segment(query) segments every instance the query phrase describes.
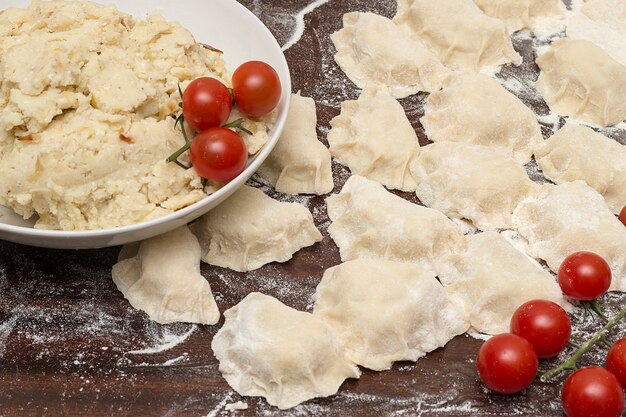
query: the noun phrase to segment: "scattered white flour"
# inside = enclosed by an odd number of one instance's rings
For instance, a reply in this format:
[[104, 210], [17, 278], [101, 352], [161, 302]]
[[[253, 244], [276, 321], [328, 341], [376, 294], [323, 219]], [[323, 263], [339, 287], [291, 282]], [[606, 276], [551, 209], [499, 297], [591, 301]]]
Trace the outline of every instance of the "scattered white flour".
[[480, 69], [480, 73], [481, 73], [488, 76], [493, 77], [501, 70], [501, 66], [497, 65], [493, 66], [487, 66], [483, 67]]
[[0, 360], [3, 356], [7, 339], [13, 330], [17, 322], [18, 316], [14, 315], [4, 322], [0, 324]]
[[299, 41], [304, 33], [305, 27], [304, 18], [306, 15], [322, 5], [330, 1], [331, 0], [316, 0], [311, 3], [295, 15], [296, 25], [294, 32], [289, 40], [283, 45], [281, 49], [285, 51], [291, 47]]
[[246, 402], [240, 401], [236, 401], [238, 402], [227, 404], [226, 403], [225, 410], [227, 411], [231, 411], [244, 410], [248, 409], [248, 405]]
[[[142, 372], [163, 374], [163, 384], [190, 374], [195, 380], [214, 379], [219, 373], [208, 343], [219, 326], [161, 325], [150, 322], [142, 312], [135, 312], [110, 281], [110, 266], [116, 262], [117, 249], [103, 249], [86, 261], [83, 252], [35, 251], [0, 241], [5, 257], [11, 257], [2, 265], [11, 265], [10, 277], [24, 277], [16, 282], [8, 282], [5, 271], [0, 270], [0, 311], [9, 319], [0, 325], [0, 350], [8, 357], [19, 356], [14, 343], [5, 344], [8, 338], [21, 337], [28, 346], [29, 360], [52, 365], [64, 380], [78, 381], [78, 390], [68, 383], [60, 400], [78, 401], [77, 392], [91, 387], [99, 376], [118, 382], [124, 388], [146, 381]], [[278, 410], [259, 398], [246, 398], [249, 415], [272, 417], [320, 417], [341, 415], [342, 410], [363, 410], [382, 416], [433, 416], [504, 415], [561, 416], [561, 407], [558, 392], [563, 377], [547, 384], [534, 383], [526, 395], [503, 398], [481, 388], [475, 374], [464, 365], [473, 363], [475, 356], [465, 354], [467, 343], [475, 343], [476, 349], [488, 335], [471, 332], [462, 341], [464, 350], [459, 350], [459, 340], [453, 340], [445, 350], [437, 350], [414, 364], [405, 362], [384, 373], [364, 372], [361, 382], [348, 381], [335, 397], [310, 401], [289, 410]], [[323, 242], [294, 254], [295, 262], [306, 265], [305, 272], [282, 264], [271, 264], [246, 274], [202, 265], [202, 273], [210, 281], [222, 311], [243, 299], [251, 288], [273, 295], [288, 305], [303, 310], [310, 309], [312, 296], [325, 268], [340, 263], [338, 251], [327, 232], [329, 222], [322, 196], [290, 196], [276, 193], [256, 175], [252, 181], [273, 198], [301, 203], [311, 210], [315, 223], [324, 236]], [[312, 1], [296, 15], [269, 14], [262, 1], [257, 4], [254, 11], [271, 19], [280, 39], [287, 39], [282, 50], [289, 49], [305, 62], [318, 62], [312, 57], [320, 55], [321, 67], [313, 70], [315, 77], [303, 79], [294, 87], [315, 99], [320, 113], [338, 112], [341, 101], [358, 97], [359, 90], [346, 77], [333, 60], [334, 49], [328, 34], [341, 26], [341, 21], [318, 21], [318, 27], [304, 27], [305, 16], [330, 0]], [[527, 52], [521, 67], [506, 66], [495, 75], [505, 87], [533, 109], [547, 139], [565, 120], [549, 110], [535, 86], [537, 74], [534, 59], [538, 50], [546, 47], [553, 38], [565, 35], [554, 21], [542, 23], [540, 37], [528, 32], [518, 32], [512, 36], [516, 48]], [[243, 399], [227, 387], [224, 380], [221, 386], [197, 387], [199, 394], [178, 395], [168, 415], [189, 414], [187, 403], [204, 407], [196, 414], [211, 417], [229, 416], [232, 408]], [[578, 308], [570, 308], [576, 338], [587, 339], [602, 325]], [[424, 136], [418, 121], [423, 112], [424, 94], [400, 100], [418, 133]], [[355, 7], [388, 16], [393, 15], [396, 1], [376, 2], [358, 0]], [[599, 346], [584, 356], [581, 365], [604, 363], [607, 348]], [[626, 145], [626, 122], [599, 131]], [[346, 168], [333, 162], [333, 175], [337, 193], [350, 174]], [[531, 179], [539, 183], [548, 182], [532, 160], [525, 167]], [[556, 359], [540, 362], [540, 371], [545, 371], [573, 353], [574, 348], [570, 347]], [[608, 294], [600, 304], [625, 305], [625, 294]], [[611, 342], [626, 333], [625, 320], [610, 335]], [[323, 141], [328, 131], [328, 120], [320, 120], [318, 131]], [[64, 271], [49, 271], [49, 264], [63, 264]], [[131, 402], [136, 399], [124, 391], [118, 394]], [[309, 30], [317, 44], [309, 48]], [[406, 193], [401, 196], [415, 202], [414, 193]], [[618, 308], [610, 306], [605, 313], [614, 315]], [[323, 266], [318, 263], [320, 252], [327, 261]], [[574, 0], [573, 11], [580, 7], [582, 0]], [[425, 381], [439, 381], [436, 389]], [[341, 7], [343, 2], [333, 2], [332, 7]], [[537, 401], [536, 398], [554, 398], [550, 401]], [[206, 345], [191, 343], [203, 339]], [[84, 344], [67, 342], [84, 340]], [[102, 303], [104, 297], [113, 301]]]
[[554, 132], [558, 130], [561, 122], [561, 118], [555, 113], [550, 113], [546, 115], [537, 115], [537, 120], [538, 118], [539, 123], [550, 127]]
[[537, 38], [541, 41], [548, 41], [552, 38], [564, 32], [565, 28], [566, 20], [562, 17], [543, 17], [535, 20], [532, 33]]
[[127, 353], [136, 355], [141, 354], [154, 354], [170, 350], [183, 343], [198, 329], [198, 326], [194, 324], [190, 324], [188, 330], [182, 334], [173, 331], [168, 327], [163, 327], [153, 324], [154, 328], [152, 335], [156, 344], [149, 347], [138, 350], [129, 351]]
[[232, 400], [233, 392], [231, 391], [226, 394], [219, 403], [215, 405], [215, 407], [204, 417], [214, 417], [218, 416], [221, 410], [225, 409], [225, 408]]
[[466, 334], [469, 336], [478, 340], [482, 340], [484, 341], [488, 340], [492, 337], [494, 337], [492, 335], [481, 333], [474, 331], [468, 331]]

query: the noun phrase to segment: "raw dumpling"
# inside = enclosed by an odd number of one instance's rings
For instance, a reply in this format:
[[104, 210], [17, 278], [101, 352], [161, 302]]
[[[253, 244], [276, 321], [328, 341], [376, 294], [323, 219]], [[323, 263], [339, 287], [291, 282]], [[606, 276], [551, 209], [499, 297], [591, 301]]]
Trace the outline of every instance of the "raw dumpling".
[[520, 234], [529, 241], [528, 255], [545, 260], [552, 271], [557, 272], [563, 260], [572, 253], [579, 251], [589, 251], [597, 253], [607, 261], [612, 271], [612, 281], [610, 289], [616, 291], [626, 291], [626, 228], [607, 207], [602, 196], [582, 181], [576, 181], [556, 185], [546, 185], [539, 195], [522, 201], [514, 212], [513, 218], [515, 226]]
[[371, 13], [351, 12], [343, 16], [343, 28], [330, 36], [336, 48], [335, 60], [350, 79], [360, 88], [370, 85], [388, 89], [391, 95], [397, 98], [403, 98], [421, 91], [433, 92], [439, 89], [448, 71], [433, 52], [429, 50], [420, 42], [412, 38], [398, 27], [388, 18]]
[[333, 188], [333, 181], [331, 169], [331, 157], [329, 151], [317, 138], [316, 125], [317, 119], [314, 99], [303, 97], [298, 93], [291, 96], [288, 117], [282, 134], [276, 146], [258, 170], [259, 174], [271, 182], [277, 192], [292, 194], [322, 194], [329, 193]]
[[535, 150], [535, 157], [545, 176], [549, 179], [558, 184], [569, 181], [582, 180], [599, 193], [603, 195], [609, 208], [616, 214], [626, 205], [626, 146], [602, 135], [585, 126], [566, 124], [555, 134], [547, 140], [542, 142]]
[[535, 60], [541, 71], [537, 82], [537, 86], [551, 110], [562, 116], [575, 117], [587, 122], [594, 123], [601, 126], [610, 126], [626, 119], [626, 67], [617, 62], [598, 46], [590, 42], [582, 40], [559, 39], [554, 41], [548, 51]]
[[359, 176], [351, 176], [339, 194], [332, 195], [326, 199], [329, 217], [333, 221], [327, 230], [339, 248], [342, 261], [358, 258], [382, 258], [398, 261], [418, 263], [431, 272], [436, 273], [438, 269], [438, 258], [462, 248], [463, 236], [459, 228], [450, 220], [440, 212], [412, 203], [387, 191], [379, 184]]
[[567, 37], [573, 39], [581, 39], [590, 41], [604, 49], [611, 57], [621, 64], [626, 66], [626, 50], [624, 42], [626, 38], [626, 3], [622, 0], [588, 0], [582, 6], [579, 12], [567, 20]]
[[432, 273], [428, 272], [416, 264], [402, 263], [383, 260], [357, 259], [326, 270], [316, 292], [314, 314], [328, 324], [348, 359], [367, 368], [380, 371], [391, 368], [392, 362], [406, 360], [415, 361], [429, 352], [443, 346], [455, 336], [464, 333], [469, 327], [462, 304], [457, 300], [451, 299]]
[[453, 142], [439, 142], [427, 146], [422, 149], [419, 156], [411, 166], [411, 172], [418, 183], [416, 194], [420, 201], [427, 206], [441, 211], [450, 217], [469, 220], [480, 230], [491, 230], [511, 227], [511, 214], [519, 202], [533, 192], [538, 186], [528, 178], [525, 170], [512, 159], [498, 151], [486, 146]]
[[388, 187], [405, 191], [414, 191], [416, 184], [409, 171], [409, 164], [419, 151], [419, 144], [417, 136], [402, 107], [397, 100], [379, 89], [366, 88], [357, 100], [344, 101], [341, 105], [341, 113], [330, 121], [331, 129], [328, 134], [331, 155], [339, 162], [348, 166], [353, 174], [361, 175], [379, 182]]
[[298, 203], [279, 202], [267, 196], [260, 190], [244, 185], [232, 196], [191, 225], [191, 229], [199, 239], [203, 254], [202, 259], [207, 263], [243, 272], [256, 269], [270, 262], [284, 262], [290, 259], [295, 252], [321, 240], [322, 236], [315, 226], [311, 214], [305, 207]]
[[518, 164], [524, 164], [530, 161], [532, 154], [532, 148], [543, 140], [540, 128], [534, 113], [515, 96], [506, 90], [495, 80], [483, 74], [469, 73], [454, 73], [444, 84], [444, 89], [433, 93], [428, 97], [425, 108], [425, 116], [420, 119], [430, 140], [435, 142], [444, 141], [466, 142], [488, 146], [502, 151], [513, 158]]
[[225, 323], [212, 340], [211, 346], [219, 363], [219, 369], [229, 385], [241, 395], [265, 397], [270, 404], [286, 410], [312, 398], [334, 395], [346, 378], [359, 378], [360, 372], [357, 367], [342, 357], [330, 329], [318, 318], [309, 313], [294, 310], [272, 297], [258, 293], [251, 293], [238, 304], [224, 313]]
[[452, 294], [463, 300], [472, 327], [477, 331], [489, 334], [508, 332], [511, 318], [516, 309], [525, 302], [534, 299], [546, 299], [561, 304], [563, 299], [560, 287], [550, 273], [544, 270], [516, 249], [503, 237], [495, 232], [485, 232], [467, 237], [468, 243], [466, 251], [453, 254], [446, 261], [446, 270], [440, 277], [444, 283], [449, 285], [446, 289]]
[[523, 29], [531, 29], [533, 21], [538, 17], [563, 15], [559, 6], [561, 0], [473, 0], [484, 13], [490, 16], [504, 21], [510, 33]]
[[220, 315], [208, 282], [200, 273], [200, 248], [196, 237], [184, 226], [164, 234], [144, 241], [138, 244], [124, 246], [118, 263], [113, 266], [112, 277], [117, 287], [129, 301], [132, 306], [147, 313], [150, 319], [162, 324], [177, 322], [187, 322], [213, 325], [218, 322]]
[[514, 50], [505, 25], [502, 21], [488, 16], [481, 11], [472, 0], [398, 0], [397, 12], [393, 21], [435, 51], [442, 62], [450, 67], [469, 70], [477, 71], [484, 67], [488, 67], [511, 63], [517, 64], [521, 63], [521, 56]]

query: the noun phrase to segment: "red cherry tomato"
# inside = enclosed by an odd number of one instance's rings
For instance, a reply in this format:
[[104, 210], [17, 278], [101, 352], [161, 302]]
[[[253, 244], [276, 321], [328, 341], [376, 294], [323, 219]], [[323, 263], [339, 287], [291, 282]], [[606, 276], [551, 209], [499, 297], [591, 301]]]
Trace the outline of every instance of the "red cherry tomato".
[[239, 66], [235, 71], [232, 78], [233, 86], [233, 92], [236, 104], [242, 113], [251, 117], [257, 117], [262, 116], [272, 111], [277, 105], [280, 99], [281, 93], [281, 85], [279, 77], [275, 70], [269, 65], [263, 62], [257, 61], [249, 61]]
[[571, 323], [567, 314], [563, 308], [554, 302], [545, 300], [532, 300], [521, 305], [515, 312], [512, 317], [510, 325], [511, 333], [515, 334], [524, 338], [532, 344], [539, 358], [549, 358], [555, 356], [567, 346], [571, 333]]
[[201, 131], [213, 127], [218, 127], [225, 123], [229, 116], [232, 109], [232, 97], [228, 89], [223, 83], [216, 79], [207, 77], [202, 77], [192, 81], [184, 91], [182, 99], [182, 109], [185, 120], [191, 127], [197, 131]]
[[621, 211], [618, 218], [626, 227], [626, 206], [624, 206]]
[[607, 262], [600, 256], [592, 252], [585, 252], [584, 251], [574, 253], [567, 257], [562, 263], [558, 272], [558, 278], [559, 284], [564, 294], [575, 299], [582, 300], [593, 300], [604, 294], [608, 289], [611, 283], [611, 270]]
[[229, 129], [220, 127], [214, 127], [201, 132], [194, 138], [190, 148], [190, 153], [192, 164], [200, 176], [210, 180], [223, 182], [232, 180], [243, 171], [246, 165], [248, 156], [245, 144], [241, 136]]
[[480, 379], [489, 389], [502, 394], [509, 394], [518, 392], [530, 385], [536, 375], [538, 367], [538, 359], [533, 347], [525, 338], [509, 333], [505, 333], [493, 337], [485, 342], [479, 350], [477, 361], [477, 367]]
[[614, 374], [618, 379], [623, 388], [626, 389], [626, 338], [622, 338], [615, 343], [611, 348], [608, 353], [606, 361], [606, 368]]
[[620, 417], [624, 408], [624, 392], [617, 378], [610, 372], [604, 368], [595, 366], [590, 366], [578, 370], [571, 374], [565, 382], [563, 386], [561, 395], [563, 408], [568, 417]]

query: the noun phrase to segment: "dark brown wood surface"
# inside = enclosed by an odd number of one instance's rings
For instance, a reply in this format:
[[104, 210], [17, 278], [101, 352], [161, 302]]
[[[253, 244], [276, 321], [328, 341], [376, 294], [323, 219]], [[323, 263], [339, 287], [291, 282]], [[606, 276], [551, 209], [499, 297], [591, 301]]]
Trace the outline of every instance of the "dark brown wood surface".
[[[239, 400], [247, 401], [249, 408], [232, 415], [258, 416], [507, 416], [511, 415], [561, 416], [559, 394], [562, 378], [547, 384], [537, 382], [521, 394], [509, 396], [494, 395], [483, 388], [477, 377], [474, 360], [481, 341], [468, 336], [457, 337], [446, 346], [413, 363], [398, 363], [388, 372], [365, 371], [360, 379], [346, 381], [337, 396], [310, 401], [294, 409], [281, 412], [258, 398], [243, 398], [231, 390], [220, 374], [210, 347], [211, 339], [223, 321], [216, 326], [196, 326], [185, 324], [161, 326], [150, 322], [144, 314], [131, 308], [111, 280], [110, 272], [120, 248], [85, 251], [62, 251], [33, 248], [0, 241], [0, 416], [212, 416], [231, 415], [224, 406]], [[358, 91], [333, 62], [329, 34], [341, 28], [342, 13], [357, 10], [392, 16], [395, 10], [395, 1], [331, 0], [306, 15], [304, 36], [285, 53], [291, 67], [294, 90], [315, 98], [318, 106], [319, 138], [324, 141], [331, 117], [338, 114], [340, 101], [357, 98]], [[266, 189], [271, 196], [284, 200], [303, 202], [311, 210], [324, 237], [322, 242], [298, 252], [288, 263], [268, 265], [249, 274], [237, 273], [203, 264], [202, 271], [211, 284], [221, 312], [230, 307], [254, 290], [267, 293], [298, 309], [310, 308], [312, 294], [325, 269], [340, 262], [338, 251], [326, 231], [328, 224], [323, 197], [304, 198], [279, 195]], [[265, 22], [283, 45], [295, 30], [294, 16], [312, 1], [308, 0], [244, 0], [244, 4]], [[424, 144], [426, 140], [418, 121], [425, 96], [418, 95], [401, 101]], [[572, 315], [578, 333], [587, 334], [598, 325], [577, 311]], [[535, 70], [530, 42], [521, 40], [514, 46], [524, 54], [526, 69]], [[602, 301], [613, 313], [626, 299], [619, 295], [609, 295]], [[336, 193], [349, 175], [344, 168], [334, 164]], [[602, 363], [604, 351], [600, 347], [587, 358], [588, 363]], [[548, 111], [541, 101], [528, 104], [541, 114]], [[557, 361], [541, 363], [541, 369], [545, 370]], [[626, 328], [621, 325], [615, 334], [624, 334]]]

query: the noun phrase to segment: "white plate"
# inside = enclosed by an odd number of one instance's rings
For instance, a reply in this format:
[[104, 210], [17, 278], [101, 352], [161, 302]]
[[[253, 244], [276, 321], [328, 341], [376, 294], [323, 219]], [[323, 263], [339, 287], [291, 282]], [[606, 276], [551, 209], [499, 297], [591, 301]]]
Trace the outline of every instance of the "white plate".
[[[40, 230], [32, 228], [32, 222], [25, 221], [8, 209], [0, 206], [0, 238], [11, 241], [34, 246], [68, 249], [94, 248], [118, 245], [145, 239], [168, 231], [185, 224], [204, 214], [228, 197], [253, 174], [275, 146], [286, 119], [291, 89], [291, 83], [288, 65], [279, 45], [270, 32], [258, 18], [235, 0], [178, 0], [135, 0], [131, 2], [119, 0], [99, 0], [105, 4], [114, 4], [122, 11], [143, 19], [151, 12], [160, 11], [167, 20], [178, 21], [193, 33], [197, 41], [209, 44], [223, 51], [228, 69], [232, 71], [240, 64], [249, 60], [261, 60], [273, 66], [279, 74], [282, 85], [282, 95], [278, 110], [278, 119], [271, 131], [268, 143], [250, 162], [242, 174], [215, 193], [192, 205], [176, 212], [153, 220], [119, 228], [90, 231], [70, 231]], [[26, 7], [30, 4], [29, 0], [4, 0], [0, 7]]]

